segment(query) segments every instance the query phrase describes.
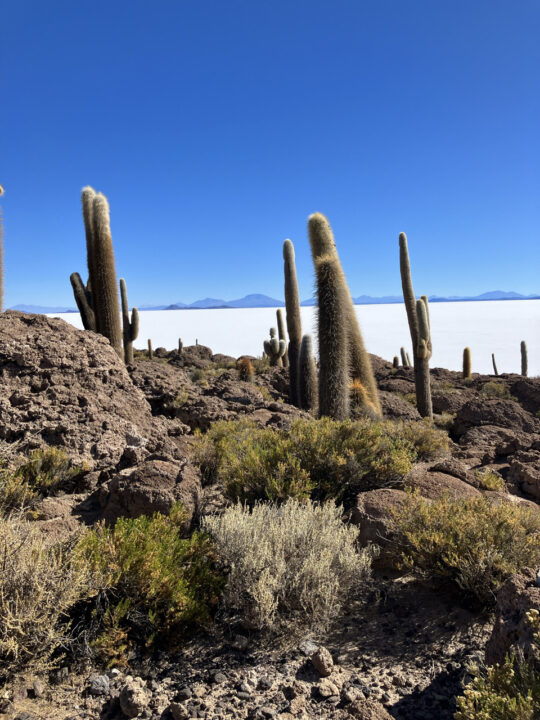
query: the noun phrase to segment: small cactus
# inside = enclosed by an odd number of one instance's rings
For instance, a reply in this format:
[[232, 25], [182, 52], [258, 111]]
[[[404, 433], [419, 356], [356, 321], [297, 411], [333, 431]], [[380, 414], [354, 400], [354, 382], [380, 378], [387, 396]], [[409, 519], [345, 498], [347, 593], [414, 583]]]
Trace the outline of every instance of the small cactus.
[[270, 340], [264, 340], [264, 350], [270, 361], [270, 366], [282, 366], [282, 359], [286, 351], [286, 345], [284, 340], [279, 340], [276, 336], [276, 328], [270, 328]]
[[405, 233], [400, 233], [399, 237], [400, 259], [400, 269], [404, 301], [406, 309], [410, 332], [412, 341], [417, 405], [417, 409], [422, 417], [433, 418], [429, 365], [432, 349], [428, 300], [425, 294], [417, 301], [413, 288], [407, 239]]
[[178, 341], [178, 353], [181, 354], [182, 354], [183, 350], [183, 342], [181, 338], [179, 338]]
[[406, 368], [410, 367], [409, 359], [404, 347], [401, 347], [400, 350], [401, 358], [403, 367]]
[[151, 339], [148, 339], [147, 343], [148, 347], [148, 357], [149, 359], [153, 359], [153, 348]]
[[395, 369], [399, 368], [399, 358], [398, 356], [394, 356], [393, 361], [393, 368]]
[[[287, 338], [285, 328], [282, 311], [279, 307], [276, 311], [277, 323], [278, 332], [278, 336], [280, 340], [284, 340], [285, 344], [287, 344]], [[289, 367], [288, 352], [286, 350], [282, 360], [284, 367]]]
[[284, 283], [286, 310], [286, 321], [289, 338], [288, 351], [289, 373], [289, 399], [291, 404], [299, 406], [298, 368], [300, 348], [302, 337], [302, 330], [298, 284], [296, 270], [294, 245], [290, 239], [285, 239], [283, 246], [284, 270]]
[[120, 286], [122, 309], [123, 331], [124, 355], [125, 363], [129, 365], [134, 363], [133, 341], [138, 337], [139, 327], [139, 315], [137, 307], [133, 307], [130, 322], [127, 294], [127, 289], [125, 280], [121, 277], [120, 282]]
[[492, 360], [493, 368], [495, 376], [497, 376], [499, 375], [497, 366], [496, 363], [495, 356], [492, 352]]
[[253, 365], [250, 359], [246, 357], [241, 357], [237, 362], [237, 368], [239, 379], [243, 381], [250, 382], [253, 380], [255, 374]]
[[463, 366], [462, 373], [463, 379], [472, 379], [471, 368], [471, 351], [469, 347], [465, 347], [463, 353]]
[[318, 380], [317, 369], [312, 348], [312, 340], [310, 335], [304, 335], [301, 344], [299, 360], [299, 383], [300, 407], [305, 410], [311, 411], [316, 409], [318, 404]]
[[521, 357], [521, 375], [527, 378], [528, 372], [528, 355], [527, 346], [525, 341], [521, 341], [520, 345]]

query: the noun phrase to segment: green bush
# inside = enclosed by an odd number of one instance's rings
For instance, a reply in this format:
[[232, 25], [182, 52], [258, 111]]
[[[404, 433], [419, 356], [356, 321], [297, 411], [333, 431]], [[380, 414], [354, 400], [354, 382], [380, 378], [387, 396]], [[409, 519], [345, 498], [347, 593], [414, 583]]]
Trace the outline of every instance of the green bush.
[[217, 602], [224, 580], [216, 569], [214, 547], [207, 534], [196, 532], [188, 539], [181, 538], [180, 533], [185, 521], [185, 513], [179, 505], [173, 507], [169, 517], [157, 513], [150, 517], [144, 516], [134, 519], [120, 518], [112, 528], [100, 525], [86, 533], [80, 541], [78, 551], [95, 577], [97, 587], [110, 601], [109, 607], [100, 620], [102, 627], [94, 646], [106, 660], [118, 661], [117, 653], [119, 646], [128, 647], [133, 640], [145, 641], [148, 645], [156, 641], [173, 646], [190, 626], [204, 624], [208, 621]]
[[445, 434], [424, 423], [403, 424], [384, 421], [357, 420], [335, 421], [327, 417], [319, 420], [296, 420], [289, 429], [262, 428], [253, 421], [245, 419], [215, 423], [205, 436], [200, 437], [196, 454], [205, 482], [221, 482], [228, 498], [252, 504], [258, 500], [283, 501], [289, 497], [320, 500], [341, 499], [360, 490], [392, 484], [408, 473], [416, 459], [423, 459], [443, 451], [449, 441]]
[[507, 577], [527, 566], [536, 566], [540, 561], [540, 511], [516, 504], [506, 503], [493, 503], [483, 496], [464, 499], [452, 499], [448, 497], [432, 501], [410, 494], [406, 499], [401, 510], [394, 512], [394, 519], [400, 536], [404, 538], [404, 564], [408, 569], [426, 576], [446, 578], [457, 584], [459, 588], [485, 605], [492, 604], [501, 585]]
[[342, 510], [332, 502], [320, 505], [290, 499], [281, 506], [273, 504], [256, 504], [252, 510], [239, 504], [226, 509], [223, 515], [205, 518], [205, 526], [213, 536], [220, 556], [230, 570], [223, 598], [223, 605], [230, 615], [237, 616], [247, 625], [257, 629], [279, 633], [283, 631], [294, 633], [308, 629], [324, 629], [328, 623], [339, 611], [341, 604], [351, 590], [368, 577], [372, 552], [356, 548], [358, 528], [344, 524], [341, 518]]
[[15, 469], [3, 468], [0, 472], [0, 514], [6, 514], [13, 510], [29, 507], [38, 499], [51, 495], [61, 489], [65, 490], [72, 489], [73, 479], [79, 475], [84, 468], [74, 464], [63, 450], [53, 447], [32, 451], [28, 460]]
[[493, 381], [489, 381], [482, 386], [481, 392], [489, 397], [498, 398], [513, 399], [508, 388], [507, 385], [502, 382]]
[[456, 720], [534, 720], [540, 717], [540, 618], [537, 610], [532, 610], [528, 615], [529, 620], [536, 630], [536, 658], [507, 658], [502, 665], [496, 665], [481, 673], [476, 667], [474, 672], [475, 676], [472, 682], [466, 687], [462, 696], [457, 699], [457, 711], [454, 716]]

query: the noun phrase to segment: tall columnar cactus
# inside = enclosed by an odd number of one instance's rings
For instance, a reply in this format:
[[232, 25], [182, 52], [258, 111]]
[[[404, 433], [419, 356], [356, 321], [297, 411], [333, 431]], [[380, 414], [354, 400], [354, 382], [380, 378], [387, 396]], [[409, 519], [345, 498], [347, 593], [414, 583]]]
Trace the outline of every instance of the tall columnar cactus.
[[339, 420], [347, 419], [350, 409], [349, 385], [350, 375], [347, 318], [347, 298], [344, 286], [341, 268], [335, 255], [325, 254], [314, 259], [318, 301], [319, 376], [319, 415]]
[[398, 356], [394, 356], [393, 361], [393, 368], [395, 369], [399, 368], [399, 358]]
[[399, 237], [400, 257], [400, 268], [403, 293], [413, 348], [413, 361], [414, 365], [417, 408], [422, 417], [433, 417], [429, 368], [429, 362], [432, 352], [429, 312], [429, 308], [426, 295], [417, 301], [414, 292], [411, 275], [407, 240], [406, 233], [400, 233]]
[[492, 352], [492, 360], [493, 368], [495, 376], [497, 376], [499, 375], [497, 366], [496, 363], [495, 356]]
[[147, 342], [148, 350], [148, 357], [149, 359], [153, 359], [153, 351], [152, 340], [150, 339], [149, 338]]
[[96, 193], [91, 187], [84, 187], [82, 193], [82, 207], [86, 238], [88, 271], [89, 275], [86, 287], [77, 273], [73, 273], [70, 278], [76, 300], [85, 329], [96, 331], [107, 337], [118, 354], [122, 357], [122, 334], [114, 255], [110, 226], [110, 213], [107, 199], [100, 193]]
[[521, 375], [527, 378], [528, 372], [528, 355], [527, 346], [525, 341], [521, 341], [520, 345], [521, 357]]
[[[3, 312], [4, 306], [4, 264], [3, 225], [2, 210], [0, 206], [0, 312]], [[0, 198], [4, 193], [4, 189], [2, 185], [0, 185]]]
[[133, 364], [134, 360], [133, 345], [134, 340], [138, 337], [139, 329], [139, 315], [137, 307], [133, 307], [130, 322], [126, 283], [122, 277], [120, 280], [120, 286], [122, 310], [123, 330], [124, 358], [127, 365]]
[[471, 351], [469, 347], [465, 347], [463, 353], [463, 362], [462, 375], [464, 379], [471, 379], [472, 376], [471, 371]]
[[326, 256], [335, 258], [340, 275], [344, 298], [344, 306], [349, 364], [352, 379], [359, 379], [365, 390], [366, 402], [372, 415], [378, 416], [382, 415], [379, 395], [370, 359], [364, 345], [363, 339], [352, 299], [339, 258], [333, 233], [327, 218], [320, 213], [313, 213], [308, 220], [308, 231], [312, 255], [314, 262], [319, 258]]
[[302, 338], [302, 329], [298, 285], [296, 272], [294, 247], [291, 239], [285, 239], [283, 246], [284, 268], [284, 278], [287, 328], [289, 338], [288, 351], [289, 373], [289, 397], [291, 404], [299, 406], [298, 369], [300, 347]]
[[[287, 344], [287, 338], [285, 330], [285, 327], [282, 310], [279, 307], [276, 311], [277, 323], [278, 332], [278, 336], [280, 340], [284, 340], [285, 344]], [[284, 368], [289, 366], [288, 354], [287, 349], [283, 356], [282, 360]]]
[[276, 338], [276, 328], [270, 328], [270, 340], [264, 340], [264, 350], [270, 361], [270, 366], [282, 366], [282, 359], [286, 351], [286, 345], [285, 340]]
[[312, 339], [310, 335], [304, 335], [301, 344], [299, 362], [299, 385], [300, 407], [308, 411], [316, 409], [318, 404], [318, 378], [316, 365], [312, 347]]

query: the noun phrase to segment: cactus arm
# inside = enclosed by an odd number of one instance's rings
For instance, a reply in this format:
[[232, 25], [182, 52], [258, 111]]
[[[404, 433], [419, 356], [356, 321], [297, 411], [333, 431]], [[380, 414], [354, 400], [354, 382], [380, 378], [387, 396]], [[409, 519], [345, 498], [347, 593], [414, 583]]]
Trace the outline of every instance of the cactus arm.
[[400, 259], [400, 269], [404, 301], [406, 309], [413, 346], [416, 347], [418, 340], [418, 321], [416, 311], [416, 299], [412, 282], [407, 237], [405, 233], [400, 233], [399, 237]]
[[90, 303], [90, 294], [85, 287], [83, 282], [79, 274], [75, 272], [70, 275], [70, 280], [73, 290], [74, 296], [81, 318], [85, 330], [96, 331], [95, 315]]
[[283, 246], [284, 270], [284, 283], [286, 310], [286, 320], [289, 339], [288, 353], [289, 367], [289, 397], [291, 404], [299, 406], [298, 381], [298, 369], [299, 355], [302, 336], [302, 330], [298, 284], [296, 270], [294, 245], [290, 239], [285, 239]]
[[[278, 335], [280, 340], [284, 340], [285, 343], [287, 343], [287, 339], [282, 311], [279, 307], [276, 311], [277, 324], [278, 328]], [[283, 367], [289, 367], [288, 354], [286, 350], [283, 356]]]

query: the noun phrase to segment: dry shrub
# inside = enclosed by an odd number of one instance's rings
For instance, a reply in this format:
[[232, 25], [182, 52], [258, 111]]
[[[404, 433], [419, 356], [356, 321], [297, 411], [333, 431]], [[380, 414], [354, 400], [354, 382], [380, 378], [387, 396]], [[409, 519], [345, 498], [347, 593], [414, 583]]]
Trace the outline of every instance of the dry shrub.
[[487, 469], [475, 472], [475, 480], [474, 484], [483, 490], [505, 492], [506, 490], [506, 485], [504, 479], [495, 471]]
[[414, 572], [427, 576], [447, 578], [457, 584], [462, 591], [486, 605], [492, 604], [503, 582], [512, 574], [528, 566], [536, 566], [540, 561], [540, 511], [516, 504], [504, 503], [493, 503], [484, 496], [462, 499], [442, 498], [432, 502], [412, 493], [406, 499], [402, 508], [393, 514], [398, 529], [405, 541], [404, 564]]
[[251, 511], [239, 504], [228, 508], [222, 516], [207, 517], [204, 525], [214, 538], [218, 552], [230, 571], [223, 599], [224, 608], [232, 615], [237, 615], [250, 627], [275, 633], [294, 630], [323, 629], [339, 611], [342, 601], [353, 588], [364, 580], [370, 571], [371, 553], [367, 550], [358, 551], [355, 544], [359, 529], [344, 524], [341, 519], [341, 509], [332, 502], [320, 505], [309, 502], [301, 504], [292, 498], [282, 505], [256, 504]]
[[45, 449], [38, 449], [31, 452], [29, 458], [15, 469], [7, 468], [0, 470], [0, 513], [5, 515], [12, 511], [31, 506], [36, 500], [53, 494], [60, 490], [72, 490], [73, 480], [86, 468], [74, 464], [65, 452], [58, 448], [50, 447]]
[[84, 565], [75, 558], [72, 541], [48, 546], [39, 530], [23, 520], [12, 517], [0, 520], [0, 680], [4, 680], [12, 674], [30, 666], [36, 671], [44, 670], [49, 666], [51, 655], [63, 645], [69, 634], [69, 622], [67, 616], [71, 607], [86, 594], [88, 586], [88, 573]]
[[205, 483], [220, 481], [229, 499], [252, 504], [260, 500], [283, 501], [290, 497], [319, 500], [334, 499], [338, 500], [347, 499], [361, 490], [390, 485], [401, 479], [410, 471], [415, 460], [430, 458], [447, 450], [448, 440], [446, 434], [423, 422], [401, 423], [386, 421], [373, 421], [368, 419], [337, 421], [327, 418], [316, 420], [296, 420], [286, 429], [271, 427], [261, 428], [254, 420], [242, 419], [215, 423], [205, 436], [200, 438], [196, 453]]

